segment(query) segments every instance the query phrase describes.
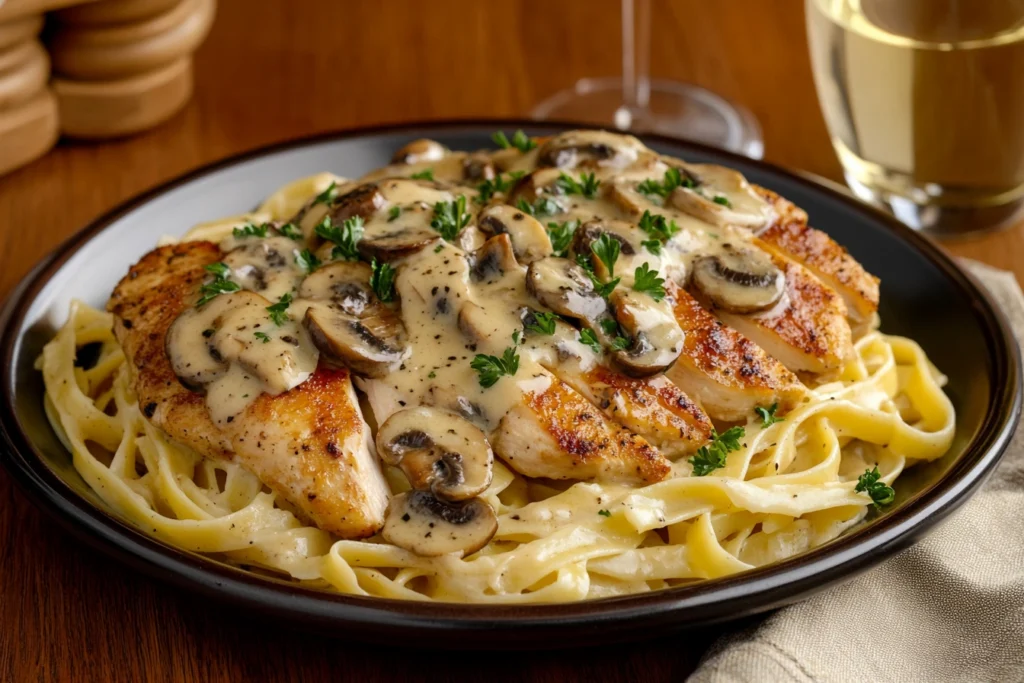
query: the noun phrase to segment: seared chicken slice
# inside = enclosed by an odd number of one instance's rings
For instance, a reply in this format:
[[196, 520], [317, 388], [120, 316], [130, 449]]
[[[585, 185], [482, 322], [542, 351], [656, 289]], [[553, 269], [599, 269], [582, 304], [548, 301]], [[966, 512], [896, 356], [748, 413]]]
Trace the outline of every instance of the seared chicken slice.
[[668, 295], [674, 299], [674, 313], [684, 333], [684, 348], [678, 360], [666, 373], [666, 377], [685, 391], [713, 418], [725, 421], [747, 420], [758, 406], [766, 407], [778, 403], [782, 412], [789, 410], [804, 396], [805, 391], [796, 376], [752, 341], [720, 321], [707, 311], [689, 294], [672, 283], [667, 283]]
[[[724, 310], [703, 299], [702, 303], [726, 324], [752, 340], [791, 371], [821, 374], [839, 369], [852, 353], [851, 331], [846, 318], [846, 308], [841, 298], [806, 269], [796, 263], [772, 253], [771, 262], [784, 278], [782, 296], [768, 309], [753, 313], [737, 313]], [[754, 238], [753, 245], [767, 251], [766, 247]]]
[[806, 213], [787, 200], [767, 189], [754, 186], [755, 191], [773, 206], [778, 218], [758, 235], [764, 247], [777, 254], [799, 262], [830, 287], [841, 295], [847, 307], [848, 315], [857, 332], [863, 331], [871, 322], [878, 307], [879, 297], [879, 279], [868, 272], [841, 246], [824, 233], [809, 226]]
[[233, 456], [299, 512], [321, 528], [348, 539], [373, 535], [382, 525], [390, 493], [371, 449], [372, 437], [360, 411], [348, 372], [320, 367], [302, 384], [277, 396], [262, 394], [222, 431], [212, 421], [203, 395], [187, 390], [176, 377], [164, 347], [168, 329], [180, 313], [197, 300], [199, 286], [207, 275], [203, 267], [222, 259], [220, 248], [210, 242], [190, 242], [158, 248], [142, 258], [116, 286], [107, 308], [115, 315], [115, 332], [132, 368], [133, 384], [143, 414], [174, 439], [209, 457], [229, 459]]
[[634, 484], [646, 484], [663, 480], [671, 471], [671, 464], [643, 438], [609, 421], [591, 404], [565, 383], [550, 375], [550, 383], [545, 389], [524, 392], [520, 402], [508, 411], [491, 437], [492, 448], [511, 468], [526, 476]]

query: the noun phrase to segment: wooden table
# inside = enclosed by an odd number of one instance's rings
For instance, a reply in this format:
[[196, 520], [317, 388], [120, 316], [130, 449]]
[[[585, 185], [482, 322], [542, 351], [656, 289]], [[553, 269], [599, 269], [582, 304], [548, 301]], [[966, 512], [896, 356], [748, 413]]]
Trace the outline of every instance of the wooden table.
[[[274, 0], [222, 1], [212, 33], [196, 57], [195, 101], [166, 125], [138, 137], [101, 144], [63, 144], [44, 158], [0, 180], [0, 299], [52, 247], [112, 206], [146, 189], [207, 162], [265, 144], [334, 129], [415, 119], [525, 115], [534, 103], [585, 75], [613, 75], [619, 72], [618, 0], [512, 0], [496, 3], [473, 0], [349, 0], [345, 2]], [[292, 632], [281, 625], [256, 621], [136, 575], [74, 541], [16, 491], [7, 475], [0, 476], [0, 681], [230, 681], [409, 680], [435, 675], [446, 681], [487, 673], [487, 680], [588, 681], [684, 679], [722, 628], [670, 639], [653, 632], [649, 642], [618, 648], [506, 655], [492, 661], [485, 652], [458, 656], [371, 647]], [[762, 123], [768, 161], [837, 179], [841, 176], [816, 101], [804, 39], [803, 3], [798, 0], [706, 2], [695, 0], [654, 0], [653, 75], [701, 84], [749, 107]], [[1024, 225], [949, 246], [951, 251], [1024, 274]]]

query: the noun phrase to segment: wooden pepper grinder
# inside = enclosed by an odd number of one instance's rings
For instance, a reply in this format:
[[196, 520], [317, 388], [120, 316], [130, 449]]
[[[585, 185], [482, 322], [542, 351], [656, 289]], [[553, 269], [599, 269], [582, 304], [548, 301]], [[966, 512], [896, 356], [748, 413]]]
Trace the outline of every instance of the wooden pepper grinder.
[[208, 33], [215, 13], [216, 0], [99, 0], [51, 13], [54, 25], [47, 41], [54, 73], [51, 85], [58, 102], [61, 132], [69, 137], [94, 139], [116, 137], [138, 132], [163, 122], [183, 107], [192, 93], [192, 54]]
[[47, 85], [50, 72], [50, 61], [46, 51], [37, 38], [43, 23], [42, 16], [38, 14], [29, 14], [0, 22], [0, 175], [31, 161], [53, 148], [58, 136], [58, 120], [56, 100]]

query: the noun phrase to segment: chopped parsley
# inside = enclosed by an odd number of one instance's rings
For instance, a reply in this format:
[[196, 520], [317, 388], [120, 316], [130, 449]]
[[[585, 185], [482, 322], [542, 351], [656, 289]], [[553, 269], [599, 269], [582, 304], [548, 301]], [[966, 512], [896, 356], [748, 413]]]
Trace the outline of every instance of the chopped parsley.
[[589, 245], [592, 252], [604, 265], [607, 269], [610, 277], [614, 277], [614, 267], [620, 254], [621, 246], [620, 242], [607, 233], [603, 233]]
[[641, 242], [642, 246], [644, 246], [651, 254], [656, 255], [661, 255], [662, 244], [660, 240], [654, 239], [652, 240], [646, 240]]
[[521, 130], [517, 130], [513, 135], [510, 141], [504, 132], [499, 130], [490, 136], [493, 142], [503, 149], [514, 147], [525, 153], [536, 147], [537, 143], [531, 139]]
[[645, 180], [639, 184], [637, 189], [642, 193], [648, 195], [654, 195], [663, 198], [667, 197], [673, 191], [678, 187], [692, 188], [696, 188], [697, 184], [689, 175], [683, 176], [682, 172], [677, 168], [672, 167], [665, 171], [662, 182], [652, 179]]
[[669, 240], [680, 231], [680, 227], [673, 221], [668, 221], [663, 215], [653, 215], [646, 209], [638, 224], [639, 227], [652, 238], [665, 242]]
[[561, 212], [562, 208], [558, 203], [546, 196], [542, 196], [537, 198], [532, 205], [522, 198], [517, 201], [516, 207], [525, 213], [535, 217], [551, 216]]
[[302, 232], [292, 223], [286, 223], [277, 229], [279, 233], [288, 238], [299, 241], [303, 239]]
[[208, 283], [204, 283], [200, 288], [201, 297], [196, 305], [198, 307], [203, 305], [219, 295], [225, 293], [229, 293], [238, 291], [242, 288], [239, 284], [229, 279], [231, 272], [230, 268], [222, 262], [209, 264], [204, 267], [206, 271], [214, 275], [214, 279]]
[[270, 337], [265, 333], [258, 331], [253, 334], [258, 339], [263, 343], [267, 343], [270, 341]]
[[324, 216], [323, 220], [315, 228], [316, 235], [335, 244], [331, 254], [331, 258], [340, 258], [351, 261], [359, 261], [359, 254], [357, 248], [357, 244], [362, 237], [364, 230], [364, 222], [360, 216], [353, 216], [345, 220], [340, 227], [333, 225], [330, 216]]
[[436, 378], [436, 372], [432, 370], [428, 375], [427, 377], [430, 379], [432, 379]]
[[322, 204], [329, 204], [337, 197], [337, 185], [335, 181], [332, 181], [328, 187], [324, 191], [317, 195], [313, 202], [313, 205]]
[[371, 263], [372, 271], [370, 281], [371, 287], [379, 300], [386, 303], [394, 300], [395, 294], [394, 283], [396, 272], [394, 268], [388, 263], [379, 263], [375, 257]]
[[435, 254], [439, 253], [444, 249], [444, 245], [443, 243], [439, 243], [433, 250]]
[[547, 225], [547, 232], [552, 244], [552, 255], [558, 257], [565, 257], [574, 234], [579, 224], [578, 221], [573, 220], [560, 223], [550, 221]]
[[466, 199], [464, 195], [459, 195], [454, 202], [437, 202], [434, 207], [434, 215], [431, 226], [440, 233], [445, 240], [452, 241], [458, 236], [469, 222], [471, 217], [466, 211]]
[[540, 334], [547, 335], [553, 335], [556, 328], [557, 315], [553, 313], [540, 311], [532, 311], [527, 319], [529, 321], [525, 326], [527, 330]]
[[658, 271], [649, 269], [647, 262], [635, 269], [635, 277], [633, 288], [635, 291], [648, 294], [654, 301], [659, 302], [663, 300], [666, 293], [664, 287], [665, 280], [659, 276]]
[[566, 195], [581, 195], [591, 199], [595, 198], [600, 182], [596, 178], [595, 173], [582, 174], [578, 181], [567, 174], [562, 172], [556, 182], [556, 185], [563, 190]]
[[522, 335], [521, 330], [514, 330], [511, 336], [513, 342], [517, 347], [521, 343]]
[[895, 490], [880, 480], [881, 476], [876, 465], [873, 470], [867, 470], [859, 477], [858, 482], [855, 488], [855, 492], [866, 492], [870, 497], [875, 508], [879, 509], [892, 503], [895, 498]]
[[598, 511], [598, 514], [604, 517], [611, 517], [611, 513], [608, 509], [602, 509]]
[[594, 353], [597, 354], [601, 352], [601, 346], [594, 332], [589, 329], [585, 328], [579, 331], [579, 341], [591, 348]]
[[698, 476], [706, 476], [715, 470], [726, 466], [727, 454], [740, 449], [739, 439], [745, 435], [744, 427], [732, 427], [720, 435], [712, 429], [712, 441], [708, 444], [699, 448], [695, 456], [688, 459], [693, 468], [693, 475]]
[[766, 428], [776, 423], [784, 421], [785, 418], [776, 416], [776, 412], [778, 408], [778, 403], [776, 402], [767, 408], [763, 407], [755, 407], [754, 411], [762, 419], [762, 427]]
[[391, 207], [389, 211], [388, 218], [388, 222], [392, 222], [397, 219], [401, 215], [402, 211], [401, 207], [397, 205]]
[[243, 239], [249, 237], [265, 238], [267, 235], [269, 224], [265, 223], [259, 226], [249, 223], [242, 227], [233, 229], [233, 236], [237, 239]]
[[576, 262], [586, 273], [592, 282], [595, 292], [602, 297], [607, 299], [616, 286], [620, 283], [621, 278], [615, 278], [605, 283], [601, 282], [595, 274], [591, 260], [591, 257], [584, 254], [577, 254], [576, 258]]
[[411, 179], [419, 180], [423, 180], [434, 181], [433, 169], [431, 167], [420, 172], [410, 175]]
[[717, 204], [722, 205], [730, 209], [732, 205], [730, 201], [725, 195], [719, 195], [714, 197], [712, 201]]
[[471, 362], [471, 368], [478, 372], [480, 385], [485, 388], [492, 387], [503, 375], [514, 376], [518, 370], [519, 364], [519, 357], [513, 346], [505, 349], [502, 357], [480, 354], [476, 355]]
[[288, 318], [286, 312], [292, 300], [292, 295], [289, 293], [285, 293], [278, 302], [267, 307], [266, 308], [270, 315], [271, 320], [278, 326], [284, 325]]
[[317, 269], [321, 264], [320, 260], [307, 248], [302, 250], [301, 252], [297, 251], [295, 253], [295, 261], [298, 266], [307, 273], [311, 273]]
[[512, 188], [518, 179], [524, 175], [524, 171], [515, 171], [508, 174], [508, 179], [504, 179], [500, 173], [492, 180], [486, 180], [477, 187], [479, 194], [476, 200], [481, 203], [485, 203], [491, 199], [496, 193], [505, 193]]
[[607, 318], [600, 321], [601, 328], [608, 336], [613, 338], [610, 347], [613, 351], [623, 350], [629, 347], [632, 341], [615, 319]]

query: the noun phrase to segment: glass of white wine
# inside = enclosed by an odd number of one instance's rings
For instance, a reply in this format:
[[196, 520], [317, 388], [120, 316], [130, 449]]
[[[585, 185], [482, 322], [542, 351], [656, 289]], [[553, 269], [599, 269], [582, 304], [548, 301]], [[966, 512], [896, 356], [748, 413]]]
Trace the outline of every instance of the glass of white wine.
[[1024, 0], [805, 0], [811, 59], [821, 107], [849, 186], [860, 198], [888, 207], [902, 222], [937, 236], [956, 236], [1007, 225], [1024, 203]]

